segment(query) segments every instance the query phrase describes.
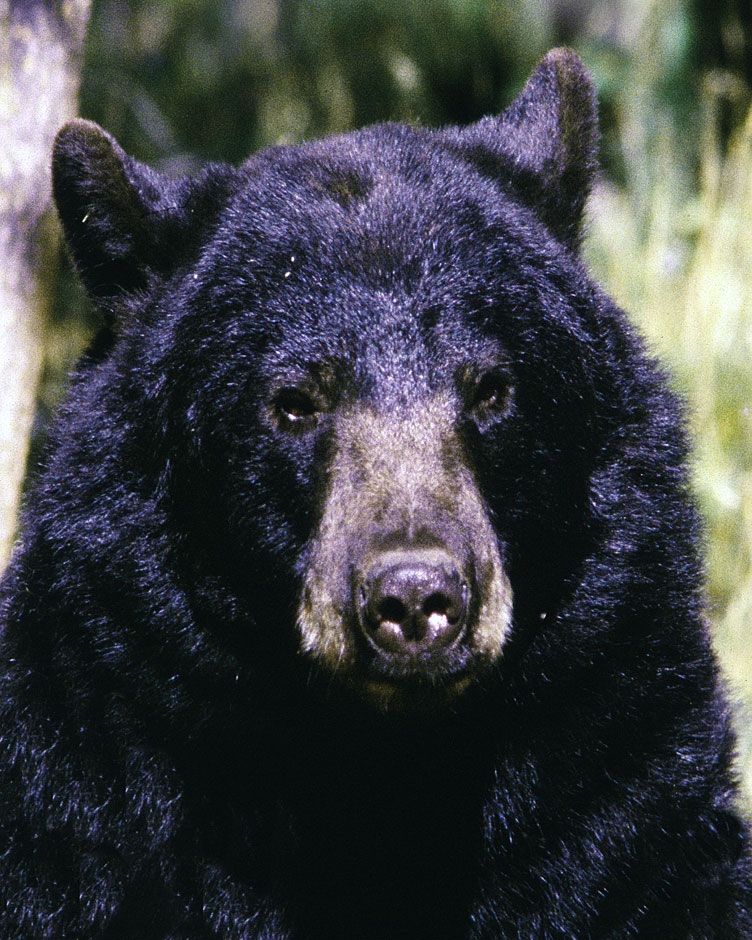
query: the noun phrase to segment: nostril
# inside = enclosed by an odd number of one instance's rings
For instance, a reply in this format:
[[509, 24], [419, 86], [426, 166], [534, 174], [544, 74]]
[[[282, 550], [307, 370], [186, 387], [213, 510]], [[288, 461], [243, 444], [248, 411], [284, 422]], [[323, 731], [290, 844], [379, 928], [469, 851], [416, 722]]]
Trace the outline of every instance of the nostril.
[[377, 616], [380, 621], [388, 621], [398, 625], [404, 623], [409, 615], [408, 609], [402, 601], [395, 597], [385, 597], [377, 606]]
[[425, 623], [427, 631], [434, 636], [439, 637], [451, 630], [461, 613], [457, 605], [445, 595], [440, 593], [435, 593], [428, 598], [423, 605], [422, 611], [423, 615], [422, 619]]
[[462, 595], [453, 598], [441, 592], [437, 592], [430, 595], [425, 601], [422, 608], [424, 615], [428, 618], [435, 616], [443, 616], [451, 621], [456, 620], [461, 613], [461, 601]]

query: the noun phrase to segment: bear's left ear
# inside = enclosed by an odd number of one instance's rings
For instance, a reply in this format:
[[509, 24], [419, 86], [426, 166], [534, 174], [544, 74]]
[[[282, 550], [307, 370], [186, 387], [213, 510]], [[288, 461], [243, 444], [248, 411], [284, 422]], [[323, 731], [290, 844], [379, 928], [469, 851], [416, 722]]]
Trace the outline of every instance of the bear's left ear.
[[52, 169], [53, 194], [68, 246], [79, 274], [92, 298], [106, 308], [120, 296], [145, 288], [154, 276], [166, 276], [186, 259], [226, 200], [234, 170], [221, 165], [210, 166], [197, 178], [169, 179], [126, 155], [113, 138], [93, 122], [77, 119], [64, 126], [58, 134], [53, 148]]
[[592, 82], [581, 60], [567, 48], [558, 48], [548, 53], [538, 66], [515, 102], [498, 117], [488, 117], [458, 132], [455, 138], [465, 153], [493, 175], [509, 177], [524, 200], [534, 208], [557, 237], [573, 249], [579, 246], [582, 212], [596, 172], [599, 140], [596, 97]]

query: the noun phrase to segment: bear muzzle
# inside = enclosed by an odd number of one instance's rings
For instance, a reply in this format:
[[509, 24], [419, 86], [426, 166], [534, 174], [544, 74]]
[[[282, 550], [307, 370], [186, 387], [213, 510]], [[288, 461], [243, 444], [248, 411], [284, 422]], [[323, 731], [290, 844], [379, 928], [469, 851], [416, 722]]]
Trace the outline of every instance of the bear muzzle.
[[378, 410], [362, 405], [338, 416], [331, 444], [320, 520], [309, 542], [297, 620], [302, 652], [331, 676], [389, 708], [413, 694], [449, 700], [499, 659], [512, 621], [512, 592], [498, 538], [458, 436], [453, 399], [437, 397], [404, 410]]

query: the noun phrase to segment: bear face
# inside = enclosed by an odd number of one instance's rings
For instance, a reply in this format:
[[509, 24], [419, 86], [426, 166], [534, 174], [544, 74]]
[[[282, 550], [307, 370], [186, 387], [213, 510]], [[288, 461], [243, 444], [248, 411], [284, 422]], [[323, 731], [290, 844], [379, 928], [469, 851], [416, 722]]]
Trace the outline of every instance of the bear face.
[[[228, 555], [232, 589], [250, 606], [264, 589], [254, 569], [274, 567], [285, 584], [296, 584], [298, 647], [314, 664], [383, 706], [452, 699], [501, 657], [514, 606], [510, 571], [535, 538], [538, 606], [546, 604], [547, 568], [582, 521], [572, 518], [585, 499], [586, 463], [597, 449], [595, 402], [582, 336], [593, 330], [587, 277], [572, 255], [595, 144], [592, 94], [568, 54], [552, 55], [516, 105], [500, 120], [442, 133], [394, 125], [261, 155], [236, 172], [212, 167], [199, 181], [169, 184], [128, 158], [100, 131], [78, 121], [60, 135], [55, 157], [55, 189], [63, 220], [84, 281], [104, 306], [115, 306], [125, 348], [136, 361], [163, 440], [145, 443], [174, 468], [163, 477], [164, 503], [181, 516], [184, 540], [214, 543], [216, 559]], [[564, 199], [569, 176], [578, 176], [576, 204], [542, 210], [541, 191], [553, 206]], [[523, 346], [532, 332], [547, 337], [532, 350]], [[555, 233], [540, 219], [549, 211], [558, 219]], [[588, 133], [570, 136], [573, 114]], [[537, 201], [525, 199], [535, 177]], [[575, 429], [562, 445], [560, 427]], [[259, 550], [273, 557], [258, 565]]]

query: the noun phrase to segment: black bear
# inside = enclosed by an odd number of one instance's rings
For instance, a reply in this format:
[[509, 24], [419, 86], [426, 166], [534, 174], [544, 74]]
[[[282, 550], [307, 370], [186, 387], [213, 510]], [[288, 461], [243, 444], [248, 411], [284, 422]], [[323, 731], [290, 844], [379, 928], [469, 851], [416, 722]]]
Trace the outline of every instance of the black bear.
[[110, 136], [84, 120], [62, 128], [52, 157], [54, 193], [70, 253], [108, 328], [78, 369], [25, 514], [23, 538], [3, 583], [0, 715], [0, 937], [4, 940], [732, 940], [752, 937], [749, 836], [734, 807], [733, 739], [703, 619], [697, 519], [688, 495], [681, 410], [620, 312], [590, 279], [578, 255], [582, 211], [594, 171], [597, 140], [594, 91], [578, 58], [558, 49], [545, 58], [509, 110], [461, 130], [384, 125], [302, 146], [268, 149], [237, 169], [215, 164], [196, 178], [168, 180], [125, 155]]

